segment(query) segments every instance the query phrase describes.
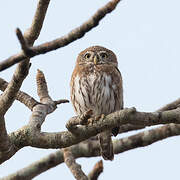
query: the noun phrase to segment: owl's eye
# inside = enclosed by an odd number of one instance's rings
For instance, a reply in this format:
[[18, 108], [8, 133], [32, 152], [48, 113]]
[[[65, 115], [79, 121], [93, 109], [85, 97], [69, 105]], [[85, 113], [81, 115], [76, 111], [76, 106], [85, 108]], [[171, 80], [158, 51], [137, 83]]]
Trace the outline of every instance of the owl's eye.
[[91, 55], [90, 53], [86, 53], [84, 57], [86, 58], [84, 59], [88, 59], [92, 56]]
[[103, 58], [103, 59], [108, 57], [107, 53], [104, 52], [99, 55]]

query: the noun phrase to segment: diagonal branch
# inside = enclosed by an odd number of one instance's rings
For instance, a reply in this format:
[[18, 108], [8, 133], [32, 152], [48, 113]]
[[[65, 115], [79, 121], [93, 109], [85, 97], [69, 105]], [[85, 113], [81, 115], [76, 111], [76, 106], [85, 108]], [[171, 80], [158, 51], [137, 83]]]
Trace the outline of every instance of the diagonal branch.
[[101, 160], [99, 161], [95, 164], [95, 165], [93, 169], [88, 175], [89, 180], [97, 180], [99, 176], [103, 171], [103, 161]]
[[[21, 45], [22, 49], [22, 53], [25, 54], [27, 53], [28, 55], [24, 60], [24, 62], [20, 63], [19, 62], [19, 67], [27, 71], [29, 70], [29, 63], [30, 59], [29, 59], [31, 54], [31, 50], [28, 46], [28, 45], [32, 46], [37, 38], [39, 37], [42, 27], [45, 17], [50, 0], [39, 0], [38, 3], [34, 17], [32, 21], [32, 23], [29, 29], [27, 29], [23, 37], [21, 31], [17, 32], [18, 39], [20, 40]], [[24, 45], [21, 44], [24, 43]], [[25, 48], [25, 49], [22, 48], [26, 47]]]
[[23, 50], [26, 55], [27, 57], [28, 55], [29, 48], [27, 43], [20, 29], [18, 27], [16, 30], [16, 34], [21, 45], [21, 49]]
[[44, 21], [47, 11], [50, 1], [51, 0], [39, 0], [38, 3], [34, 17], [32, 21], [32, 23], [29, 29], [28, 28], [24, 34], [24, 36], [29, 45], [32, 45], [36, 39], [38, 39], [39, 36], [43, 25]]
[[4, 161], [11, 157], [11, 155], [14, 155], [18, 148], [15, 147], [13, 143], [10, 139], [7, 133], [4, 116], [8, 109], [10, 108], [14, 101], [19, 90], [21, 86], [23, 81], [25, 78], [27, 74], [27, 71], [18, 66], [10, 82], [7, 87], [3, 93], [0, 97], [0, 137], [0, 156], [1, 156], [3, 161]]
[[80, 180], [88, 180], [88, 178], [82, 170], [80, 165], [76, 162], [74, 157], [70, 149], [69, 148], [65, 148], [63, 151], [64, 155], [64, 161], [68, 167], [75, 178], [75, 179]]
[[180, 106], [180, 98], [178, 98], [178, 99], [172, 102], [157, 110], [157, 112], [160, 112], [170, 110], [175, 109]]
[[19, 90], [22, 84], [22, 83], [26, 76], [28, 72], [27, 71], [23, 69], [18, 66], [16, 69], [16, 70], [10, 82], [7, 86], [7, 87], [3, 93], [0, 97], [0, 114], [3, 115], [5, 114], [10, 107], [14, 101]]
[[[30, 53], [29, 57], [33, 57], [38, 55], [47, 53], [48, 52], [65, 46], [74, 41], [83, 37], [85, 33], [86, 33], [99, 24], [100, 20], [104, 18], [105, 15], [112, 12], [120, 1], [121, 0], [112, 0], [103, 7], [98, 10], [91, 18], [80, 26], [70, 32], [66, 35], [62, 37], [46, 43], [36, 46], [29, 48], [31, 51], [31, 55]], [[29, 31], [25, 33], [25, 38], [30, 45], [34, 44], [32, 42], [36, 39], [38, 35], [36, 37], [34, 34], [38, 34], [38, 26], [40, 30], [42, 26], [42, 23], [38, 24], [39, 20], [41, 22], [43, 18], [36, 18], [36, 15], [32, 24], [32, 28], [29, 29]], [[17, 54], [12, 56], [7, 59], [2, 61], [0, 64], [0, 71], [4, 70], [13, 65], [23, 60], [28, 57], [22, 52], [21, 52]], [[41, 13], [37, 11], [36, 13], [40, 15], [44, 13], [45, 11], [45, 7]], [[32, 34], [34, 35], [32, 36], [28, 34]], [[34, 32], [35, 33], [30, 33], [30, 32]]]
[[[21, 91], [18, 91], [16, 97], [16, 99], [22, 103], [26, 106], [32, 111], [33, 107], [37, 104], [39, 104], [39, 102], [37, 101], [32, 97], [26, 93]], [[8, 81], [7, 83], [4, 79], [0, 78], [0, 89], [1, 91], [5, 91], [5, 90], [8, 85]]]

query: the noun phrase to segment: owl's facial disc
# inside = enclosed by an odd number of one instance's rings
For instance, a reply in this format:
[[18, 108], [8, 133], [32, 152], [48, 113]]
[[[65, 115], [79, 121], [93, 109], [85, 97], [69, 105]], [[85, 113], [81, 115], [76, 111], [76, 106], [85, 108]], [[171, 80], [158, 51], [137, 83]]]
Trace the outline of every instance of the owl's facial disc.
[[83, 61], [87, 63], [91, 63], [95, 65], [107, 63], [106, 62], [108, 56], [106, 52], [105, 51], [95, 52], [91, 51], [87, 51], [83, 56]]

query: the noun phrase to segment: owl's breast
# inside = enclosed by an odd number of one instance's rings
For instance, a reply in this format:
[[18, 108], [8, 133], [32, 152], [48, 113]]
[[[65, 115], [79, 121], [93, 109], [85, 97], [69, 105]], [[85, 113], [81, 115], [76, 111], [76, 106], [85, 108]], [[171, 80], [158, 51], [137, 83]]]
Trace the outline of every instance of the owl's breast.
[[74, 80], [74, 84], [72, 88], [71, 89], [71, 99], [73, 103], [74, 107], [74, 108], [77, 114], [81, 114], [86, 111], [90, 109], [92, 110], [95, 115], [103, 114], [107, 114], [113, 112], [114, 110], [115, 103], [114, 94], [112, 87], [112, 81], [111, 76], [108, 75], [104, 73], [101, 73], [96, 71], [92, 71], [87, 74], [83, 76], [76, 76]]

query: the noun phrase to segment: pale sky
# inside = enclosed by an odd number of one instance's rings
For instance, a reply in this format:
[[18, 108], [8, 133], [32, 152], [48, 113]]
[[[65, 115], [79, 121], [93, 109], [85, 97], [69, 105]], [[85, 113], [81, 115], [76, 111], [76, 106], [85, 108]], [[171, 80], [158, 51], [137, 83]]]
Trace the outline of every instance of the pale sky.
[[[82, 50], [93, 45], [99, 45], [104, 46], [114, 51], [118, 57], [119, 67], [123, 77], [125, 107], [135, 107], [140, 111], [153, 111], [170, 102], [179, 98], [180, 92], [180, 86], [179, 82], [180, 72], [180, 55], [179, 51], [180, 45], [180, 26], [179, 21], [180, 13], [179, 9], [180, 5], [180, 1], [176, 0], [153, 0], [149, 1], [145, 0], [123, 0], [114, 11], [101, 21], [100, 25], [84, 36], [84, 38], [74, 42], [70, 45], [44, 55], [37, 56], [31, 60], [32, 64], [29, 75], [23, 84], [21, 90], [25, 91], [37, 99], [35, 79], [37, 69], [41, 69], [45, 74], [48, 84], [50, 94], [54, 100], [62, 98], [70, 99], [70, 92], [69, 83], [71, 75], [77, 55]], [[180, 137], [172, 137], [149, 146], [132, 150], [126, 152], [115, 156], [115, 160], [111, 162], [104, 161], [104, 171], [99, 180], [108, 180], [113, 177], [120, 179], [128, 180], [132, 179], [145, 180], [160, 179], [167, 180], [171, 179], [175, 180], [179, 179], [179, 158]], [[50, 4], [43, 28], [37, 44], [52, 40], [65, 34], [85, 21], [99, 8], [107, 2], [107, 0], [87, 0], [65, 1], [53, 0]], [[18, 27], [24, 32], [30, 25], [38, 1], [30, 0], [26, 1], [22, 0], [14, 1], [11, 0], [1, 1], [0, 12], [1, 31], [0, 36], [1, 58], [2, 60], [20, 51], [20, 46], [15, 34], [16, 27]], [[0, 178], [14, 172], [47, 155], [55, 150], [40, 149], [27, 147], [22, 149], [0, 167]], [[63, 104], [53, 113], [49, 115], [42, 127], [42, 131], [55, 132], [66, 130], [65, 125], [68, 119], [75, 115], [71, 104]], [[23, 105], [16, 101], [6, 115], [6, 124], [8, 132], [12, 132], [18, 129], [27, 123], [31, 112]], [[64, 163], [34, 178], [35, 180], [54, 179], [73, 179], [72, 175]], [[86, 174], [90, 171], [96, 162], [102, 158], [83, 158], [76, 160], [81, 164], [83, 169]], [[1, 72], [1, 76], [9, 81], [16, 66], [13, 67], [5, 71]], [[129, 134], [123, 134], [117, 138], [128, 136]]]

